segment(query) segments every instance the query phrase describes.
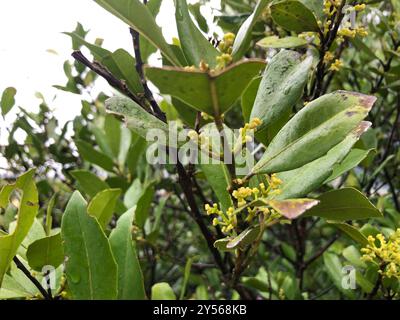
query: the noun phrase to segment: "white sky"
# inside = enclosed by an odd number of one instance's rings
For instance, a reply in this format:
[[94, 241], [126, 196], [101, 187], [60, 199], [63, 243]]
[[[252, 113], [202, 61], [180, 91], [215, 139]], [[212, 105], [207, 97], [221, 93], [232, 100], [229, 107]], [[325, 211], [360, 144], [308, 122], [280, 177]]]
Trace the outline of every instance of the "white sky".
[[[79, 113], [81, 108], [79, 96], [52, 88], [53, 85], [65, 85], [66, 79], [62, 67], [65, 60], [70, 58], [71, 48], [71, 42], [69, 37], [60, 33], [66, 31], [72, 31], [79, 20], [86, 29], [91, 29], [88, 38], [90, 42], [99, 37], [104, 39], [104, 47], [112, 51], [122, 47], [132, 53], [131, 39], [126, 25], [103, 9], [92, 0], [17, 0], [7, 1], [1, 0], [0, 5], [0, 94], [7, 87], [12, 86], [17, 88], [17, 105], [33, 111], [37, 109], [39, 102], [35, 97], [35, 91], [43, 93], [50, 107], [54, 108], [57, 117], [62, 124]], [[163, 28], [164, 34], [168, 42], [177, 34], [174, 19], [174, 13], [173, 0], [164, 0], [157, 21]], [[219, 7], [219, 0], [211, 0], [204, 12], [211, 19], [211, 5], [214, 9]], [[104, 81], [100, 81], [97, 87], [101, 90], [108, 90], [108, 86]], [[11, 122], [14, 116], [12, 112], [5, 120]], [[47, 52], [48, 49], [56, 50], [57, 55]], [[1, 118], [0, 129], [5, 124]], [[197, 1], [189, 0], [190, 4]]]

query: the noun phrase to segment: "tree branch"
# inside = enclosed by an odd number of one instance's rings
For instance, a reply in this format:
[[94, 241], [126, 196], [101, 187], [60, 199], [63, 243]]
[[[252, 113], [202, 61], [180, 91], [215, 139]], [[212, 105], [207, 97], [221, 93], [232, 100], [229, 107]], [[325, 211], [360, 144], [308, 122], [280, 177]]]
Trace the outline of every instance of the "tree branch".
[[38, 289], [45, 299], [50, 300], [52, 300], [51, 291], [46, 291], [40, 283], [29, 271], [19, 259], [18, 259], [16, 255], [13, 259], [14, 263], [16, 264], [17, 268], [21, 270], [26, 276], [35, 286]]

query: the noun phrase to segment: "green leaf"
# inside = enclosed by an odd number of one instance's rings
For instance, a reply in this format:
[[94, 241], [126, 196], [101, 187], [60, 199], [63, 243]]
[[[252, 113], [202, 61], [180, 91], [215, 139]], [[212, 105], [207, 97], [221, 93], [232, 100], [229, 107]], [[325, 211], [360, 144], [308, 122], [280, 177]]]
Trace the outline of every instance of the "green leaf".
[[105, 229], [112, 217], [118, 199], [121, 193], [121, 189], [106, 189], [101, 191], [93, 197], [87, 208], [88, 214], [96, 218], [103, 229]]
[[226, 237], [228, 238], [219, 239], [214, 242], [213, 246], [219, 250], [223, 252], [226, 252], [235, 251], [235, 248], [230, 249], [227, 247], [228, 243], [234, 239], [233, 237]]
[[164, 38], [161, 30], [158, 26], [152, 14], [146, 6], [138, 0], [93, 0], [98, 4], [117, 17], [144, 36], [148, 41], [161, 50], [161, 51], [172, 64], [179, 66], [180, 63], [176, 56]]
[[191, 257], [187, 260], [184, 270], [184, 276], [179, 299], [182, 300], [184, 299], [187, 285], [190, 275], [191, 267], [194, 259], [195, 258]]
[[[157, 51], [157, 48], [153, 45], [145, 38], [141, 38], [140, 41], [140, 48], [141, 56], [143, 61], [147, 63], [149, 56]], [[161, 6], [162, 0], [152, 0], [148, 1], [146, 6], [154, 18], [155, 20], [159, 12]]]
[[168, 126], [163, 122], [157, 118], [146, 111], [133, 101], [131, 99], [124, 97], [116, 96], [106, 100], [106, 107], [109, 112], [123, 117], [125, 121], [127, 127], [142, 137], [146, 139], [147, 134], [150, 130], [154, 130], [156, 129], [161, 130], [168, 138]]
[[190, 16], [186, 1], [187, 0], [175, 0], [175, 9], [176, 7], [175, 16], [179, 37], [182, 49], [189, 64], [198, 67], [202, 60], [208, 64], [212, 68], [216, 66], [217, 62], [216, 58], [219, 54], [218, 50], [207, 40], [193, 22]]
[[19, 192], [21, 193], [19, 201], [18, 214], [18, 218], [15, 229], [10, 235], [0, 235], [0, 287], [4, 276], [20, 245], [28, 234], [38, 212], [38, 193], [34, 181], [35, 170], [30, 170], [18, 178], [14, 184], [6, 185], [1, 189], [0, 196], [0, 208], [7, 208], [11, 196], [13, 192]]
[[352, 239], [358, 243], [365, 247], [368, 243], [367, 237], [361, 233], [358, 229], [353, 226], [349, 224], [345, 223], [332, 222], [328, 221], [328, 223], [334, 226], [343, 232]]
[[339, 165], [339, 163], [334, 166], [332, 174], [326, 179], [326, 183], [333, 180], [340, 176], [344, 173], [352, 169], [362, 162], [370, 153], [375, 151], [375, 149], [371, 149], [365, 150], [363, 149], [353, 148], [343, 160]]
[[196, 110], [201, 111], [214, 116], [219, 116], [229, 110], [240, 96], [249, 83], [260, 71], [265, 65], [263, 61], [254, 59], [252, 60], [245, 60], [232, 65], [220, 71], [201, 71], [199, 70], [191, 71], [179, 68], [168, 67], [160, 68], [150, 67], [146, 68], [146, 75], [158, 88], [162, 94], [170, 95], [181, 100]]
[[268, 36], [270, 37], [266, 37], [261, 40], [257, 42], [257, 46], [261, 47], [262, 48], [295, 48], [305, 46], [307, 45], [307, 40], [298, 37], [290, 36], [282, 38], [280, 38], [277, 36]]
[[249, 84], [243, 93], [241, 99], [242, 115], [245, 123], [246, 123], [250, 122], [250, 118], [255, 99], [257, 95], [258, 89], [262, 80], [262, 77], [255, 77]]
[[86, 213], [86, 202], [79, 192], [74, 192], [67, 205], [62, 220], [61, 229], [61, 233], [64, 244], [65, 254], [67, 258], [66, 267], [66, 274], [69, 288], [74, 299], [81, 300], [94, 300], [117, 299], [117, 266], [111, 251], [110, 245], [97, 220]]
[[108, 184], [96, 176], [96, 175], [89, 171], [85, 170], [73, 170], [75, 171], [71, 171], [71, 175], [76, 179], [79, 184], [80, 190], [81, 190], [91, 197], [93, 197], [98, 193], [103, 190], [109, 188]]
[[311, 102], [294, 116], [273, 139], [260, 161], [255, 166], [252, 171], [254, 174], [278, 172], [297, 168], [322, 156], [333, 147], [345, 139], [348, 134], [360, 124], [363, 118], [365, 118], [376, 99], [375, 97], [352, 92], [338, 91], [333, 93], [325, 95]]
[[285, 217], [291, 220], [295, 219], [301, 215], [308, 210], [318, 205], [319, 201], [312, 199], [289, 199], [280, 201], [276, 200], [269, 200], [268, 203], [272, 208]]
[[136, 178], [132, 184], [125, 194], [124, 199], [124, 203], [127, 208], [131, 208], [136, 206], [136, 210], [134, 219], [137, 225], [141, 228], [143, 228], [149, 214], [155, 190], [154, 187], [154, 182], [149, 183], [146, 185], [141, 185], [140, 179]]
[[154, 300], [176, 300], [176, 296], [174, 292], [168, 283], [162, 282], [154, 284], [151, 290], [151, 299]]
[[64, 253], [62, 241], [60, 233], [50, 236], [37, 240], [31, 244], [28, 248], [26, 255], [28, 260], [29, 265], [32, 269], [41, 273], [44, 266], [51, 266], [56, 268], [62, 264], [64, 260]]
[[196, 3], [192, 4], [189, 4], [189, 9], [190, 13], [194, 16], [198, 24], [200, 29], [205, 33], [207, 34], [209, 30], [209, 28], [206, 19], [203, 15], [201, 11], [202, 4], [200, 3]]
[[112, 232], [109, 239], [113, 254], [118, 266], [118, 300], [141, 300], [146, 299], [143, 276], [138, 258], [137, 256], [135, 244], [132, 239], [132, 228], [133, 218], [135, 214], [135, 206], [126, 212], [118, 219], [116, 228]]
[[154, 183], [155, 182], [151, 183], [145, 188], [143, 193], [137, 203], [137, 205], [135, 215], [135, 221], [137, 225], [141, 228], [143, 228], [146, 221], [149, 215], [150, 210], [155, 191], [154, 187]]
[[241, 59], [248, 49], [251, 41], [252, 31], [255, 24], [267, 5], [270, 0], [259, 0], [253, 12], [246, 20], [241, 26], [236, 36], [232, 50], [232, 54], [234, 61]]
[[142, 195], [143, 195], [143, 188], [141, 182], [139, 178], [136, 178], [133, 182], [132, 184], [126, 192], [124, 196], [124, 201], [123, 199], [124, 204], [127, 208], [131, 208], [137, 205], [137, 203]]
[[113, 153], [113, 157], [116, 158], [119, 156], [121, 143], [121, 134], [122, 136], [121, 127], [121, 122], [117, 120], [114, 116], [110, 115], [106, 115], [105, 117], [104, 128], [105, 134], [108, 144], [110, 147]]
[[136, 60], [125, 50], [119, 49], [114, 52], [110, 52], [109, 50], [105, 49], [98, 45], [92, 44], [88, 42], [83, 38], [74, 32], [75, 33], [68, 33], [64, 33], [71, 37], [77, 44], [82, 45], [88, 48], [95, 59], [103, 65], [116, 77], [120, 80], [124, 80], [130, 90], [135, 93], [143, 93], [143, 88], [138, 75], [135, 68]]
[[323, 259], [326, 271], [330, 277], [337, 288], [344, 294], [348, 297], [354, 297], [354, 292], [353, 294], [352, 290], [347, 290], [342, 287], [342, 281], [344, 274], [342, 273], [342, 269], [343, 267], [338, 256], [336, 254], [329, 252], [325, 252], [323, 255]]
[[75, 143], [78, 149], [78, 151], [81, 157], [85, 160], [106, 170], [112, 172], [114, 168], [114, 163], [112, 159], [105, 154], [97, 150], [90, 144], [89, 143], [82, 140], [76, 140]]
[[314, 31], [318, 31], [319, 29], [317, 21], [315, 16], [312, 11], [299, 1], [293, 0], [286, 0], [273, 3], [270, 7], [271, 15], [275, 23], [288, 30], [297, 32]]
[[317, 18], [322, 21], [324, 16], [323, 9], [323, 2], [320, 0], [298, 0], [302, 3], [312, 11], [316, 17]]
[[141, 84], [141, 82], [135, 68], [136, 61], [128, 52], [122, 49], [119, 49], [114, 52], [103, 58], [100, 62], [115, 76], [119, 79], [125, 81], [128, 87], [132, 92], [137, 94], [143, 92], [144, 90]]
[[363, 121], [359, 126], [359, 127], [352, 131], [345, 139], [330, 150], [326, 155], [299, 168], [284, 172], [278, 173], [278, 177], [284, 182], [280, 187], [281, 193], [274, 198], [278, 199], [283, 199], [301, 197], [306, 195], [321, 186], [332, 173], [334, 167], [344, 159], [352, 147], [360, 137], [360, 135], [370, 127], [371, 123]]
[[15, 96], [17, 92], [17, 91], [15, 88], [11, 87], [8, 88], [7, 88], [3, 91], [0, 103], [2, 116], [4, 117], [13, 107], [15, 104]]
[[347, 247], [343, 250], [342, 254], [353, 266], [362, 268], [366, 268], [367, 266], [365, 262], [361, 260], [361, 256], [360, 251], [354, 246], [352, 245]]
[[226, 247], [228, 249], [234, 249], [239, 248], [244, 249], [248, 246], [250, 245], [256, 240], [260, 233], [260, 227], [258, 224], [257, 226], [248, 228], [239, 234], [239, 235], [232, 239], [227, 242]]
[[262, 124], [257, 128], [257, 131], [262, 131], [278, 121], [286, 114], [290, 111], [303, 94], [304, 87], [307, 81], [309, 72], [312, 62], [312, 57], [308, 57], [302, 60], [301, 55], [294, 51], [284, 50], [276, 54], [266, 68], [264, 75], [259, 87], [251, 114], [250, 119], [259, 118], [262, 120]]
[[227, 211], [229, 207], [233, 207], [233, 203], [230, 195], [228, 191], [230, 184], [230, 175], [227, 168], [225, 164], [221, 163], [222, 164], [200, 164], [201, 168], [207, 180], [219, 201], [220, 201], [222, 211]]
[[320, 204], [307, 212], [305, 216], [318, 216], [327, 219], [337, 221], [341, 221], [382, 217], [382, 215], [378, 209], [360, 192], [353, 188], [345, 188], [337, 190], [333, 190], [325, 193], [318, 197]]

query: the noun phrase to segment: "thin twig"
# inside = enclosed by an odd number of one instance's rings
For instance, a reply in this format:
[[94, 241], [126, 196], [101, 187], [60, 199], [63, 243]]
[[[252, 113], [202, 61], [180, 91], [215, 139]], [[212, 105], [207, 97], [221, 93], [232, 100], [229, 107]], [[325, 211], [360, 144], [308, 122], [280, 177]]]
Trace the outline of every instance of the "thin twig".
[[18, 259], [16, 255], [13, 259], [14, 263], [16, 264], [17, 268], [21, 270], [26, 276], [35, 286], [38, 289], [45, 299], [50, 300], [52, 300], [53, 299], [51, 293], [51, 292], [46, 291], [40, 283], [29, 271], [19, 259]]
[[81, 51], [73, 51], [72, 56], [77, 60], [97, 74], [104, 78], [112, 87], [116, 89], [130, 98], [139, 105], [143, 107], [139, 97], [138, 97], [130, 91], [125, 82], [118, 79], [105, 67], [96, 61], [94, 62], [89, 61], [83, 54]]

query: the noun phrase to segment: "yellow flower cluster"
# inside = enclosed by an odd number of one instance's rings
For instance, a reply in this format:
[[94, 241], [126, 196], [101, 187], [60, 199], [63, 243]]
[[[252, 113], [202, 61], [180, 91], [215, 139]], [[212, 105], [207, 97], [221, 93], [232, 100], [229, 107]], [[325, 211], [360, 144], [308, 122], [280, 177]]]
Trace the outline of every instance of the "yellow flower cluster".
[[232, 53], [232, 49], [234, 42], [235, 38], [235, 34], [231, 33], [226, 33], [223, 37], [223, 39], [218, 46], [219, 50], [223, 53], [231, 54]]
[[223, 53], [222, 55], [216, 57], [217, 63], [217, 65], [216, 69], [222, 69], [224, 68], [231, 63], [233, 59], [232, 55], [227, 53]]
[[220, 225], [221, 227], [221, 231], [226, 234], [227, 234], [234, 229], [237, 225], [237, 218], [233, 207], [229, 208], [225, 215], [222, 210], [219, 209], [217, 203], [212, 206], [206, 203], [205, 208], [207, 215], [217, 215], [217, 217], [213, 219], [213, 225], [215, 226]]
[[324, 6], [323, 11], [328, 17], [332, 16], [337, 10], [337, 9], [341, 4], [342, 0], [324, 0], [323, 5]]
[[357, 11], [363, 11], [366, 7], [366, 5], [364, 4], [358, 4], [354, 6], [354, 10]]
[[326, 64], [328, 64], [330, 62], [334, 59], [334, 54], [333, 54], [329, 51], [328, 50], [325, 54], [323, 59]]
[[343, 62], [341, 60], [337, 59], [331, 64], [331, 65], [329, 69], [331, 71], [339, 71], [342, 66], [343, 66]]
[[364, 37], [368, 35], [368, 32], [363, 27], [359, 27], [359, 28], [352, 29], [348, 28], [342, 28], [342, 29], [338, 31], [338, 36], [343, 37], [355, 38], [357, 34], [358, 36]]
[[[251, 188], [249, 187], [240, 187], [232, 192], [232, 196], [237, 200], [237, 205], [238, 209], [248, 204], [253, 200], [257, 200], [259, 196], [264, 197], [274, 194], [279, 194], [280, 192], [279, 188], [282, 182], [274, 173], [273, 175], [267, 176], [268, 186], [267, 188], [264, 183], [260, 183], [258, 187]], [[213, 226], [219, 225], [222, 226], [221, 231], [226, 234], [230, 233], [237, 225], [237, 213], [243, 211], [235, 211], [234, 207], [229, 208], [226, 213], [219, 209], [217, 203], [212, 206], [206, 203], [205, 208], [207, 215], [217, 215], [217, 217], [213, 219]], [[280, 214], [266, 207], [255, 207], [249, 206], [247, 209], [247, 215], [245, 219], [247, 222], [251, 222], [258, 212], [266, 216], [268, 215], [273, 219], [280, 219]]]
[[252, 141], [252, 137], [247, 135], [248, 131], [250, 130], [254, 130], [259, 126], [262, 124], [262, 120], [258, 118], [255, 118], [250, 121], [250, 122], [245, 124], [244, 127], [239, 129], [240, 134], [241, 138], [241, 143], [244, 144], [244, 143]]
[[233, 61], [233, 58], [231, 54], [235, 38], [235, 34], [231, 33], [226, 33], [223, 38], [223, 39], [218, 46], [218, 47], [222, 54], [216, 57], [217, 63], [216, 69], [219, 70], [224, 68], [228, 65]]
[[381, 267], [379, 271], [383, 277], [389, 278], [393, 277], [400, 280], [400, 227], [396, 232], [387, 239], [381, 234], [376, 235], [376, 237], [370, 236], [368, 238], [368, 245], [360, 251], [364, 254], [361, 259], [366, 262], [371, 262], [376, 264]]

